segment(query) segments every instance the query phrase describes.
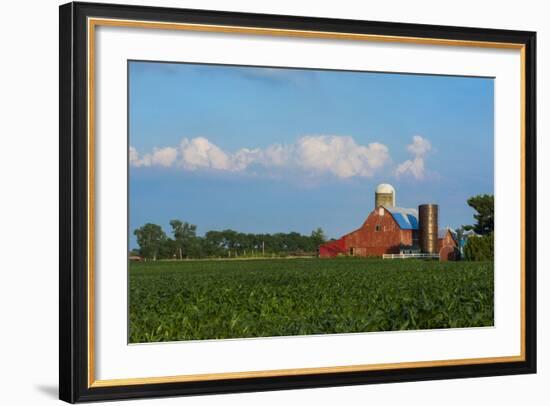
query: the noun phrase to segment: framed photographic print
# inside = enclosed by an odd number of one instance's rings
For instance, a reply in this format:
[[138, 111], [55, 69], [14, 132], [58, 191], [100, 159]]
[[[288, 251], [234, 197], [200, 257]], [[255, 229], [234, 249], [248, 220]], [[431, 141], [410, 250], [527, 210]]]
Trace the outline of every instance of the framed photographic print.
[[70, 2], [60, 8], [60, 398], [69, 402], [299, 388], [529, 373], [536, 372], [536, 269], [535, 36], [532, 32]]

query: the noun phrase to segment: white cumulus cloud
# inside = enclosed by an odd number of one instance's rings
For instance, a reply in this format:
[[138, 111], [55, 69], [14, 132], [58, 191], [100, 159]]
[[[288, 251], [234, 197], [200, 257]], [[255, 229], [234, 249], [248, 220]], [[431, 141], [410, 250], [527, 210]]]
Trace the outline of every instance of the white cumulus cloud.
[[396, 172], [398, 176], [403, 175], [408, 173], [417, 179], [424, 179], [424, 158], [416, 158], [412, 160], [407, 160], [397, 166]]
[[165, 167], [171, 167], [176, 160], [177, 156], [177, 149], [170, 147], [166, 147], [159, 149], [155, 148], [152, 154], [151, 161], [153, 165], [157, 165]]
[[130, 147], [129, 154], [130, 166], [141, 167], [158, 166], [169, 167], [173, 165], [176, 160], [177, 156], [177, 150], [171, 147], [161, 148], [154, 148], [152, 152], [145, 154], [142, 157], [134, 147]]
[[351, 136], [307, 136], [299, 139], [296, 145], [296, 153], [297, 163], [307, 170], [313, 171], [328, 172], [341, 178], [347, 178], [355, 176], [368, 177], [372, 176], [375, 170], [388, 161], [389, 157], [389, 151], [387, 147], [378, 143], [372, 143], [367, 146], [358, 145]]
[[419, 135], [415, 135], [411, 144], [407, 145], [407, 150], [413, 154], [414, 158], [403, 162], [397, 166], [395, 173], [397, 177], [409, 175], [418, 180], [421, 180], [425, 178], [425, 157], [433, 149], [429, 140]]
[[243, 172], [259, 166], [267, 170], [283, 170], [300, 171], [315, 175], [325, 173], [341, 178], [360, 177], [372, 177], [376, 170], [384, 166], [390, 159], [388, 147], [382, 144], [374, 142], [367, 145], [359, 145], [351, 136], [319, 135], [303, 136], [291, 144], [273, 144], [265, 148], [242, 148], [234, 152], [227, 152], [203, 137], [189, 139], [185, 137], [177, 147], [154, 148], [152, 152], [140, 155], [134, 147], [130, 147], [130, 164], [135, 167], [159, 166], [168, 167], [178, 167], [188, 170], [210, 169], [224, 171]]
[[204, 137], [198, 137], [190, 140], [185, 137], [181, 142], [179, 148], [180, 158], [179, 156], [178, 164], [184, 168], [190, 170], [202, 169], [207, 168], [222, 170], [231, 170], [231, 159], [224, 151]]
[[140, 161], [138, 152], [134, 147], [130, 146], [129, 149], [129, 157], [130, 165], [133, 166], [139, 167], [139, 161]]
[[431, 145], [430, 141], [425, 138], [419, 135], [413, 135], [413, 142], [407, 146], [407, 150], [412, 153], [416, 156], [423, 156], [428, 153], [431, 149]]

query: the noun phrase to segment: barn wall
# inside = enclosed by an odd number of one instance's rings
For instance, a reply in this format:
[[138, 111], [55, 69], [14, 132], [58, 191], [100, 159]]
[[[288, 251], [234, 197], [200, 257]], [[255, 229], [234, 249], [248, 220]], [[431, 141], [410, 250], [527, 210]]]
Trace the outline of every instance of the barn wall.
[[456, 248], [450, 245], [445, 245], [440, 249], [439, 254], [439, 260], [443, 262], [446, 261], [454, 261], [456, 258]]
[[[399, 253], [400, 248], [400, 244], [412, 245], [413, 241], [413, 230], [402, 230], [397, 224], [390, 213], [384, 209], [381, 210], [377, 209], [371, 212], [361, 228], [343, 237], [348, 253], [357, 256], [380, 256], [387, 253]], [[376, 225], [380, 225], [380, 230], [376, 231]]]
[[322, 258], [328, 258], [335, 257], [339, 254], [343, 254], [347, 252], [346, 250], [345, 243], [343, 238], [335, 241], [332, 241], [324, 244], [319, 247], [319, 256]]

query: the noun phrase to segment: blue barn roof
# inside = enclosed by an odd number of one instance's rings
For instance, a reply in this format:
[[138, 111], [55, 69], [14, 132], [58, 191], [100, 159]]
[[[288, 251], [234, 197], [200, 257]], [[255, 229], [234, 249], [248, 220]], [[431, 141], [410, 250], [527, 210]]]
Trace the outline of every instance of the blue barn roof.
[[406, 230], [418, 230], [418, 214], [417, 209], [396, 207], [392, 207], [386, 208], [392, 215], [395, 220], [401, 229]]

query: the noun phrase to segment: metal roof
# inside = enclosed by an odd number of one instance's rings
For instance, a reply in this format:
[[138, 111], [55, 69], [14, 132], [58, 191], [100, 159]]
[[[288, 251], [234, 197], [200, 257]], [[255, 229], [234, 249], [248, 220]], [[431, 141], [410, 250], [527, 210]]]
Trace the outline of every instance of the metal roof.
[[450, 232], [453, 239], [456, 241], [457, 237], [455, 230], [449, 227], [445, 227], [447, 228], [439, 229], [438, 232], [438, 238], [445, 238], [447, 232]]
[[406, 230], [418, 230], [418, 213], [416, 209], [409, 208], [393, 207], [384, 208], [390, 212], [397, 223], [401, 229]]

